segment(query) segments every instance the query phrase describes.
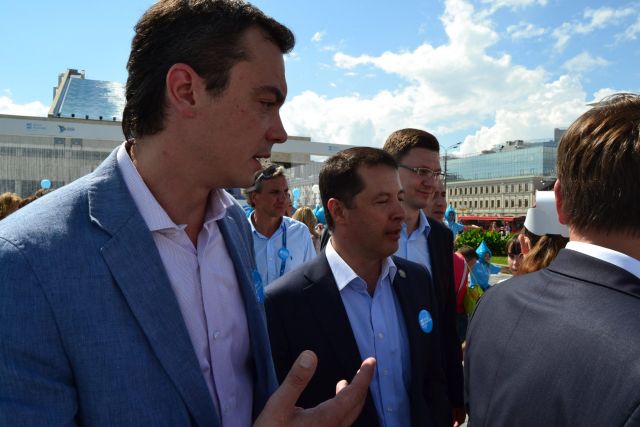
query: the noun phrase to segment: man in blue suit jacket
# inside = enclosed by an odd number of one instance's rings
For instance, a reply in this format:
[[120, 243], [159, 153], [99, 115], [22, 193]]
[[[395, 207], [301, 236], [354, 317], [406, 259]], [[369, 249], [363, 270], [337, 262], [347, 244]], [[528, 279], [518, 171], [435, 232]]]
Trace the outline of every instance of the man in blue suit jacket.
[[[265, 323], [260, 284], [256, 279], [250, 232], [243, 212], [221, 188], [248, 186], [260, 165], [258, 158], [269, 157], [272, 145], [287, 140], [279, 114], [286, 92], [282, 54], [292, 49], [294, 41], [291, 31], [248, 4], [226, 1], [161, 1], [150, 8], [137, 24], [129, 62], [123, 129], [127, 142], [114, 151], [95, 172], [36, 201], [0, 224], [0, 426], [88, 425], [95, 426], [199, 426], [262, 425], [336, 425], [354, 420], [363, 404], [374, 363], [368, 360], [350, 386], [340, 385], [341, 392], [316, 412], [294, 410], [294, 402], [313, 372], [318, 359], [308, 351], [294, 362], [293, 374], [278, 390]], [[229, 317], [221, 316], [230, 300], [233, 309]]]
[[554, 188], [559, 222], [569, 226], [570, 241], [546, 269], [503, 282], [488, 290], [480, 300], [470, 324], [465, 355], [465, 379], [470, 421], [475, 426], [640, 426], [640, 327], [640, 205], [637, 200], [637, 184], [640, 177], [640, 96], [625, 94], [606, 99], [577, 119], [564, 134], [558, 148], [557, 170], [558, 178]]

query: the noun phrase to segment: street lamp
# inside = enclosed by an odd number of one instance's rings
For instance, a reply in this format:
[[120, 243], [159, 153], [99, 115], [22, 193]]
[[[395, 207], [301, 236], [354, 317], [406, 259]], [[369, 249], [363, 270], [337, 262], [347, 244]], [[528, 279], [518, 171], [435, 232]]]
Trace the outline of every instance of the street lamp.
[[447, 166], [448, 156], [448, 152], [457, 148], [459, 148], [463, 141], [459, 141], [459, 142], [453, 144], [448, 147], [444, 148], [443, 147], [444, 155], [444, 173], [445, 175], [444, 188], [446, 192], [448, 177], [448, 171]]

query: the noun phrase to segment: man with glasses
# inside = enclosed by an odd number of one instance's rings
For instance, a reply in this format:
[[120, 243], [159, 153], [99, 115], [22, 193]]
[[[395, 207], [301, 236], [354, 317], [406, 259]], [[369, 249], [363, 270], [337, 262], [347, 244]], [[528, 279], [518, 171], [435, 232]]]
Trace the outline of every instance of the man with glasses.
[[450, 231], [438, 221], [427, 217], [423, 211], [433, 196], [438, 181], [443, 181], [445, 176], [441, 170], [439, 156], [439, 143], [433, 135], [421, 130], [408, 128], [393, 132], [385, 143], [383, 149], [391, 154], [399, 164], [399, 174], [404, 193], [404, 200], [403, 204], [406, 214], [396, 255], [424, 265], [429, 271], [435, 284], [442, 321], [442, 340], [444, 355], [444, 367], [447, 380], [449, 399], [452, 408], [452, 418], [461, 424], [465, 418], [463, 391], [462, 358], [456, 329], [455, 298], [453, 279], [453, 239]]
[[285, 215], [289, 204], [289, 188], [284, 172], [284, 167], [272, 164], [264, 169], [256, 172], [253, 186], [244, 190], [249, 204], [255, 209], [249, 218], [252, 232], [257, 268], [261, 278], [261, 284], [265, 286], [305, 262], [312, 259], [316, 254], [309, 231], [306, 225]]

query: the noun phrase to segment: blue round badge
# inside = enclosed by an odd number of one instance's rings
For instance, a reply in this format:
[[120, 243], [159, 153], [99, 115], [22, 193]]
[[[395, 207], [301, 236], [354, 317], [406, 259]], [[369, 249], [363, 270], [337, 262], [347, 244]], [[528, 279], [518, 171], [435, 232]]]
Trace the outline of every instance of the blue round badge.
[[419, 312], [419, 323], [421, 328], [424, 333], [429, 333], [432, 331], [433, 327], [433, 321], [431, 316], [429, 312], [425, 309], [424, 309]]
[[283, 261], [284, 261], [288, 259], [290, 254], [289, 250], [285, 247], [283, 247], [279, 249], [278, 253], [278, 257]]

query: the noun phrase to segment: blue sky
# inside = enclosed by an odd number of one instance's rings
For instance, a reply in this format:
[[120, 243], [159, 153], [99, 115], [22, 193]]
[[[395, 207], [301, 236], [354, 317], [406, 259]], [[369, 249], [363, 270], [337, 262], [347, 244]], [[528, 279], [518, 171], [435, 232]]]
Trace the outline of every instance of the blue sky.
[[[475, 152], [508, 139], [536, 139], [553, 137], [553, 127], [565, 127], [587, 108], [586, 104], [617, 91], [640, 92], [640, 7], [639, 1], [494, 0], [314, 1], [259, 0], [253, 3], [291, 28], [297, 36], [296, 49], [286, 59], [289, 94], [282, 113], [289, 134], [311, 137], [314, 141], [381, 146], [389, 132], [402, 127], [419, 127], [433, 132], [445, 147], [462, 140], [464, 152]], [[0, 0], [0, 114], [46, 115], [59, 74], [67, 68], [85, 69], [87, 79], [126, 81], [125, 65], [135, 22], [152, 1], [116, 0], [106, 3], [31, 1]]]

